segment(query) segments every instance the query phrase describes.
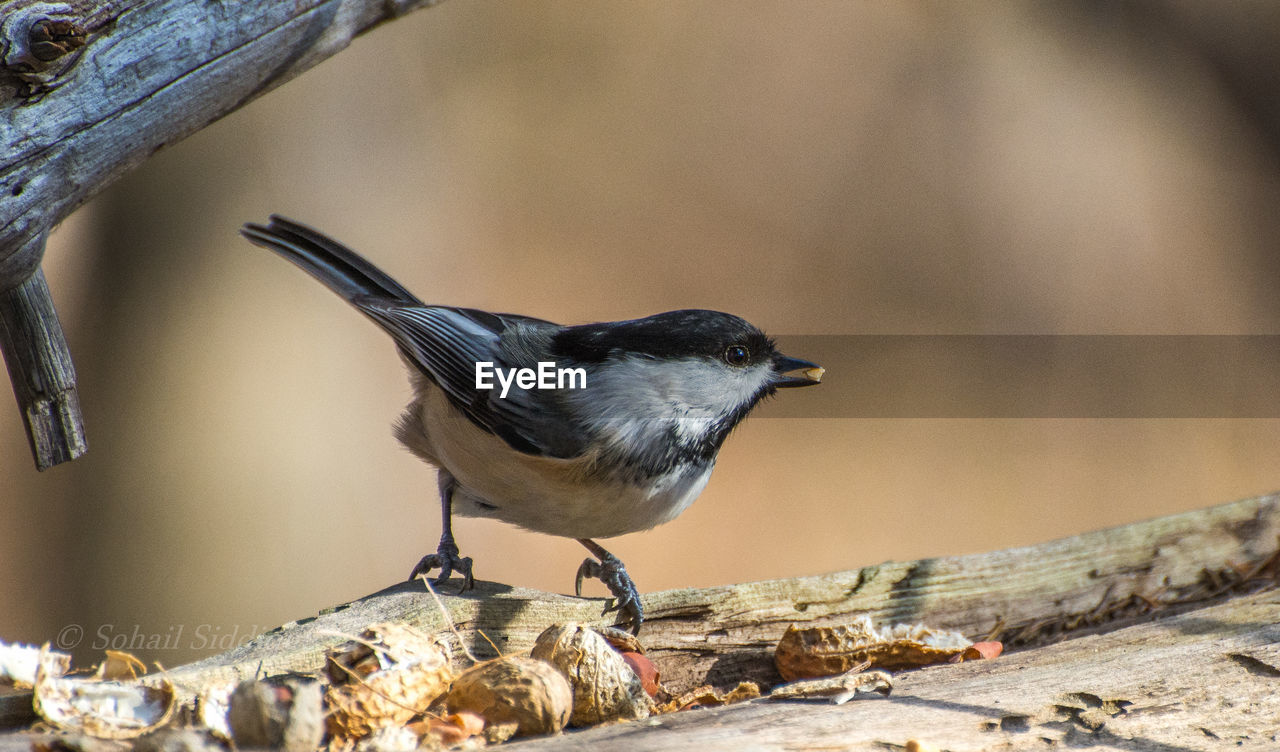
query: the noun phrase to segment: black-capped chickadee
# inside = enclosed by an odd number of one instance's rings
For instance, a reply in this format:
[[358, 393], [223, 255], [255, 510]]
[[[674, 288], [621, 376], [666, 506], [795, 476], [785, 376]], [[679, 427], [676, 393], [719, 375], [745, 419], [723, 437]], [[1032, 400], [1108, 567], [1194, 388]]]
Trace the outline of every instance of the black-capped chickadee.
[[576, 539], [594, 555], [579, 568], [574, 590], [580, 595], [583, 577], [600, 578], [614, 596], [614, 605], [638, 631], [643, 615], [636, 588], [621, 562], [592, 540], [645, 530], [675, 518], [695, 500], [707, 482], [724, 439], [756, 404], [779, 388], [816, 385], [823, 370], [814, 364], [782, 355], [766, 335], [741, 318], [711, 310], [678, 310], [633, 320], [565, 326], [529, 317], [426, 304], [361, 256], [318, 231], [274, 215], [267, 226], [248, 224], [241, 231], [251, 242], [275, 251], [326, 285], [391, 335], [409, 369], [415, 396], [397, 425], [396, 435], [410, 451], [438, 468], [443, 530], [436, 553], [424, 556], [411, 572], [410, 579], [439, 567], [438, 585], [456, 571], [463, 576], [462, 590], [472, 587], [472, 559], [461, 556], [451, 531], [451, 514], [498, 519], [534, 531]]

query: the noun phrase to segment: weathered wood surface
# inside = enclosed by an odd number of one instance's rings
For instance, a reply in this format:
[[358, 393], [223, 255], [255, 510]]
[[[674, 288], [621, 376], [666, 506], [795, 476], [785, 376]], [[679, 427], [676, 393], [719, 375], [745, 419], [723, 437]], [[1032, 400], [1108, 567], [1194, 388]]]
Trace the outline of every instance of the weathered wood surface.
[[[630, 723], [511, 743], [512, 749], [689, 750], [795, 749], [894, 750], [914, 739], [944, 750], [1039, 750], [1078, 747], [1105, 750], [1176, 752], [1223, 749], [1280, 750], [1280, 556], [1280, 497], [1268, 496], [1018, 549], [877, 566], [823, 576], [658, 593], [643, 598], [651, 618], [641, 635], [667, 686], [677, 691], [708, 680], [729, 685], [746, 678], [775, 683], [770, 651], [787, 624], [837, 622], [865, 612], [878, 622], [918, 620], [979, 636], [999, 626], [1003, 639], [1035, 646], [999, 658], [898, 673], [891, 698], [854, 701], [846, 705], [762, 700], [715, 710], [688, 711]], [[403, 621], [434, 631], [446, 630], [441, 608], [419, 584], [403, 584], [322, 615], [274, 630], [234, 650], [165, 673], [184, 695], [210, 683], [320, 668], [324, 649], [376, 621]], [[461, 637], [478, 656], [493, 654], [482, 632], [505, 652], [524, 652], [546, 625], [565, 620], [598, 621], [601, 602], [483, 583], [472, 596], [440, 596]], [[29, 749], [31, 734], [0, 734], [0, 752]], [[1076, 639], [1053, 642], [1065, 632]]]
[[[662, 670], [665, 683], [679, 691], [706, 682], [725, 686], [749, 679], [771, 684], [779, 681], [772, 664], [772, 648], [789, 623], [834, 623], [865, 613], [878, 623], [917, 621], [979, 637], [995, 630], [1010, 644], [1050, 642], [1057, 631], [1136, 617], [1156, 605], [1221, 597], [1275, 553], [1280, 532], [1280, 497], [1268, 496], [1026, 547], [989, 553], [886, 564], [826, 575], [710, 588], [658, 592], [642, 598], [647, 616], [641, 640]], [[281, 627], [229, 652], [167, 672], [168, 678], [189, 691], [211, 682], [294, 671], [313, 672], [321, 667], [325, 649], [375, 622], [404, 621], [430, 631], [446, 630], [440, 607], [420, 583], [404, 583], [315, 618]], [[478, 656], [493, 655], [490, 640], [503, 652], [525, 652], [547, 625], [568, 620], [600, 623], [601, 602], [482, 582], [467, 596], [441, 595], [441, 601], [469, 649]]]
[[[346, 47], [354, 37], [380, 23], [435, 3], [431, 0], [309, 0], [244, 3], [192, 3], [185, 0], [134, 0], [51, 2], [5, 0], [0, 24], [0, 155], [0, 259], [11, 249], [49, 229], [95, 192], [164, 145], [177, 141]], [[50, 45], [43, 56], [34, 39], [39, 28], [51, 29], [63, 43]]]
[[[764, 699], [713, 710], [695, 710], [542, 738], [510, 742], [501, 749], [524, 750], [717, 751], [818, 749], [875, 752], [903, 749], [912, 738], [951, 752], [1047, 750], [1085, 748], [1102, 752], [1197, 752], [1213, 750], [1275, 751], [1280, 748], [1280, 591], [1270, 590], [1135, 626], [1005, 655], [997, 660], [938, 666], [896, 674], [891, 697], [856, 700], [840, 707], [820, 702], [776, 702]], [[31, 748], [32, 734], [0, 734], [0, 752], [24, 752]], [[101, 746], [103, 752], [123, 747]]]
[[820, 749], [877, 752], [903, 749], [912, 738], [950, 752], [1046, 750], [1077, 748], [1124, 751], [1177, 752], [1225, 750], [1280, 751], [1280, 592], [1272, 590], [1141, 625], [1003, 656], [996, 660], [933, 667], [897, 674], [889, 698], [856, 700], [839, 707], [828, 703], [755, 701], [719, 709], [681, 712], [632, 723], [507, 744], [513, 752], [542, 750], [715, 751]]
[[163, 146], [179, 140], [346, 47], [352, 38], [380, 23], [439, 0], [309, 0], [244, 3], [192, 2], [185, 0], [67, 0], [1, 0], [0, 5], [0, 297], [0, 341], [39, 470], [81, 455], [86, 446], [71, 359], [43, 277], [36, 278], [48, 231], [91, 196]]
[[0, 289], [0, 350], [3, 354], [15, 396], [21, 410], [30, 448], [38, 470], [80, 457], [88, 448], [80, 411], [74, 368], [43, 272], [38, 269], [14, 288]]

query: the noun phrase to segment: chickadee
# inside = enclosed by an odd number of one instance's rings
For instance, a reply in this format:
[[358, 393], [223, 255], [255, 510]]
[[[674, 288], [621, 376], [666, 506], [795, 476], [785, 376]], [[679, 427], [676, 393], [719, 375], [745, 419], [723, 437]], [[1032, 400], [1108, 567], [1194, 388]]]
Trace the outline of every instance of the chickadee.
[[443, 529], [437, 551], [421, 558], [409, 579], [439, 568], [438, 586], [456, 571], [463, 576], [462, 591], [473, 587], [472, 558], [461, 556], [451, 530], [451, 514], [498, 519], [534, 531], [576, 539], [594, 555], [578, 569], [575, 590], [580, 597], [583, 577], [599, 578], [615, 597], [611, 609], [626, 614], [636, 631], [644, 619], [638, 593], [622, 562], [593, 540], [649, 529], [673, 519], [691, 504], [706, 485], [723, 440], [756, 404], [779, 388], [816, 385], [824, 370], [814, 364], [782, 355], [760, 330], [736, 316], [709, 310], [678, 310], [634, 320], [564, 326], [535, 318], [456, 307], [427, 305], [361, 256], [321, 232], [275, 215], [268, 225], [246, 224], [241, 231], [249, 241], [278, 253], [326, 285], [391, 335], [410, 371], [414, 397], [396, 426], [396, 436], [414, 454], [437, 467]]

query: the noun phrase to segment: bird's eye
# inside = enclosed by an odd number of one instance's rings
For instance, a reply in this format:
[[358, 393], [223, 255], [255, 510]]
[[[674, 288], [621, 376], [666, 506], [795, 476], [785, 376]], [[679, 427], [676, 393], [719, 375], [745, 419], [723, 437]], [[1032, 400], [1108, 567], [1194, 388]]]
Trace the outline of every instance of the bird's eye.
[[732, 345], [725, 350], [724, 357], [725, 362], [733, 366], [742, 366], [746, 364], [750, 357], [750, 352], [746, 347], [739, 345]]

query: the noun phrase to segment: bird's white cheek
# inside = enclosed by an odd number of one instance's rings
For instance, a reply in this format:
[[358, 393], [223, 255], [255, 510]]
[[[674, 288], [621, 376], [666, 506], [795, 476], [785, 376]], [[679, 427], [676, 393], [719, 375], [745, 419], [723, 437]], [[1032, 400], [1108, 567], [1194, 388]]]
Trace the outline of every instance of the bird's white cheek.
[[700, 368], [687, 371], [687, 376], [675, 390], [679, 402], [695, 416], [714, 420], [737, 409], [742, 405], [751, 402], [767, 382], [771, 374], [771, 370], [764, 366], [741, 369], [731, 369], [709, 365], [704, 365]]
[[579, 414], [586, 416], [595, 431], [612, 444], [634, 447], [649, 442], [669, 442], [672, 436], [682, 443], [696, 443], [744, 404], [751, 403], [772, 375], [767, 365], [741, 369], [701, 359], [666, 361], [636, 358], [619, 361], [597, 369], [588, 376], [587, 388], [570, 394], [570, 400], [580, 403]]

